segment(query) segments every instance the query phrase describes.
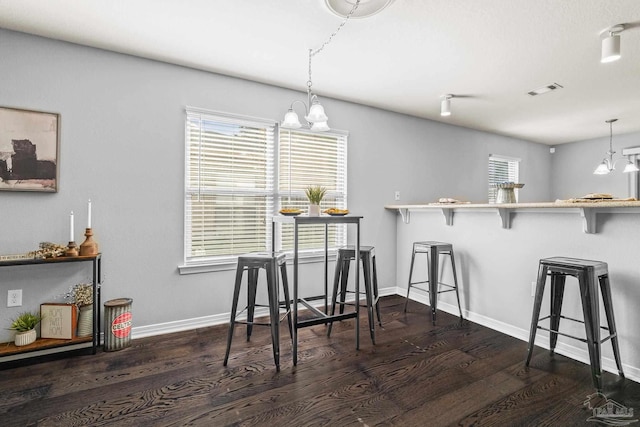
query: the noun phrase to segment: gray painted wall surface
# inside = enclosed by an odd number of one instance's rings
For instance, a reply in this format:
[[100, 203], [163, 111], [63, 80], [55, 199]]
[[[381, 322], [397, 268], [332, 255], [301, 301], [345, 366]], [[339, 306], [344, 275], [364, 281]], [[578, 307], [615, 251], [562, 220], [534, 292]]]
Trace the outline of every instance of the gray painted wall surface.
[[625, 163], [622, 153], [623, 148], [640, 146], [640, 133], [621, 135], [616, 135], [614, 126], [613, 147], [614, 153], [614, 161], [619, 160], [616, 164], [616, 170], [608, 175], [593, 175], [593, 171], [606, 155], [609, 148], [609, 137], [588, 140], [565, 144], [556, 147], [556, 152], [551, 155], [552, 187], [552, 199], [565, 199], [579, 197], [588, 193], [608, 193], [620, 198], [629, 197], [630, 179], [637, 179], [636, 173], [626, 174], [622, 173]]
[[[234, 271], [179, 276], [177, 269], [183, 258], [184, 108], [190, 106], [279, 120], [293, 99], [304, 99], [304, 94], [271, 86], [177, 66], [7, 31], [0, 29], [0, 105], [61, 113], [60, 189], [57, 194], [0, 192], [0, 219], [3, 225], [0, 246], [1, 254], [21, 253], [36, 249], [39, 241], [68, 242], [68, 211], [76, 212], [76, 236], [86, 223], [86, 201], [93, 200], [93, 229], [103, 255], [103, 301], [121, 297], [133, 298], [134, 338], [136, 328], [158, 326], [229, 313]], [[350, 130], [348, 190], [350, 211], [363, 215], [363, 243], [376, 246], [380, 287], [396, 287], [396, 214], [382, 207], [393, 202], [394, 190], [401, 190], [401, 203], [422, 203], [449, 196], [482, 203], [487, 198], [487, 155], [499, 154], [523, 158], [521, 201], [549, 200], [551, 194], [550, 163], [547, 146], [401, 115], [338, 100], [322, 99], [333, 128]], [[65, 292], [71, 285], [90, 279], [90, 271], [74, 265], [60, 265], [44, 267], [0, 268], [0, 343], [13, 337], [3, 326], [20, 311], [33, 309]], [[314, 280], [301, 291], [314, 294], [319, 288], [320, 264], [305, 264], [301, 273]], [[24, 306], [17, 308], [6, 308], [7, 289], [23, 289]]]

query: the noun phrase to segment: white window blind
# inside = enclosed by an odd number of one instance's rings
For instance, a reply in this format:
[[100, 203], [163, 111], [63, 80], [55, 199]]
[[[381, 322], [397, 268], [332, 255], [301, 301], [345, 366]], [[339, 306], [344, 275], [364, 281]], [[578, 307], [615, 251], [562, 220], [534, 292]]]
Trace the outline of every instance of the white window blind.
[[[342, 132], [314, 133], [302, 130], [278, 132], [275, 122], [189, 108], [187, 112], [185, 134], [186, 163], [185, 188], [185, 223], [184, 266], [225, 263], [242, 253], [271, 250], [271, 220], [281, 207], [298, 207], [306, 212], [308, 205], [304, 191], [309, 185], [319, 185], [328, 189], [321, 208], [335, 207], [347, 208], [347, 134]], [[324, 248], [324, 226], [314, 228], [305, 226], [300, 229], [299, 249], [309, 251]], [[276, 238], [276, 249], [290, 251], [293, 247], [293, 226], [283, 224]], [[329, 247], [336, 247], [346, 243], [346, 227], [330, 226], [329, 231]]]
[[217, 257], [264, 250], [270, 246], [270, 224], [273, 213], [273, 197], [274, 167], [273, 163], [275, 123], [251, 121], [212, 115], [193, 110], [187, 110], [186, 132], [185, 251], [185, 262], [204, 261]]
[[[308, 203], [304, 190], [310, 186], [323, 186], [327, 192], [320, 206], [322, 211], [330, 207], [347, 208], [347, 163], [346, 134], [331, 132], [316, 133], [308, 131], [290, 130], [281, 129], [279, 141], [279, 206], [297, 208], [307, 211]], [[306, 226], [299, 229], [299, 248], [303, 250], [320, 249], [324, 247], [324, 226]], [[346, 244], [346, 225], [330, 226], [328, 240], [330, 249]], [[293, 250], [293, 227], [284, 225], [282, 232], [281, 249], [286, 250]]]
[[[512, 182], [517, 183], [519, 179], [519, 167], [520, 159], [503, 156], [490, 155], [488, 165], [488, 197], [489, 203], [495, 203], [497, 196], [497, 189], [493, 185], [505, 182]], [[517, 200], [518, 194], [517, 189], [515, 192]]]

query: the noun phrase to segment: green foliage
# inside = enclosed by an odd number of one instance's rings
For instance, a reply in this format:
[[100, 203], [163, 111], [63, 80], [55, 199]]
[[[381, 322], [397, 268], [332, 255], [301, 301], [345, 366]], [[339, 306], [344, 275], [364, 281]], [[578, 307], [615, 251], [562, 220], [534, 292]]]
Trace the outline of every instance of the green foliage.
[[310, 203], [319, 205], [326, 193], [326, 188], [319, 186], [310, 186], [305, 189], [305, 193]]
[[12, 322], [10, 329], [19, 332], [23, 332], [28, 331], [35, 328], [35, 327], [42, 319], [39, 313], [24, 312], [18, 315]]

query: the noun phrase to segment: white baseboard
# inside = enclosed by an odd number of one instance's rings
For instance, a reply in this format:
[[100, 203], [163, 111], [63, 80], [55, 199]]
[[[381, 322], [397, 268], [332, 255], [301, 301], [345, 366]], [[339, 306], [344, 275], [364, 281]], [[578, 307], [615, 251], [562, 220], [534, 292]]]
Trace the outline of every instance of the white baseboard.
[[[529, 331], [470, 311], [463, 310], [463, 315], [465, 319], [478, 324], [521, 340], [527, 342], [529, 339]], [[564, 343], [557, 343], [555, 352], [588, 365], [590, 363], [587, 349], [575, 347]], [[626, 378], [630, 379], [636, 382], [640, 382], [640, 369], [623, 363], [623, 368]], [[618, 375], [618, 371], [614, 359], [602, 357], [602, 370]], [[438, 309], [458, 317], [459, 313], [458, 306], [442, 302], [438, 302]], [[426, 305], [429, 305], [428, 294], [413, 290], [409, 298]], [[536, 335], [535, 345], [549, 350], [549, 337]], [[406, 293], [406, 290], [402, 288], [397, 288], [397, 294]], [[527, 355], [523, 354], [523, 363]]]
[[[140, 338], [189, 330], [228, 323], [230, 313], [220, 314], [157, 324], [136, 327], [132, 327], [132, 339]], [[470, 321], [521, 340], [527, 342], [529, 338], [529, 331], [494, 319], [486, 316], [465, 310], [462, 315]], [[587, 350], [562, 343], [558, 343], [555, 352], [589, 365], [589, 359]], [[640, 382], [640, 368], [623, 364], [625, 377], [636, 382]], [[406, 289], [395, 287], [388, 287], [379, 289], [379, 296], [399, 295], [406, 296]], [[602, 357], [602, 370], [616, 374], [618, 373], [615, 362], [612, 358]], [[457, 316], [459, 314], [457, 306], [443, 302], [438, 302], [438, 309]], [[418, 291], [412, 291], [410, 299], [428, 305], [429, 301], [426, 293]], [[542, 336], [536, 336], [536, 345], [549, 350], [549, 338]], [[267, 308], [259, 308], [254, 315], [259, 316], [268, 315]], [[323, 300], [318, 300], [315, 306], [323, 304]], [[527, 355], [523, 354], [523, 363]]]

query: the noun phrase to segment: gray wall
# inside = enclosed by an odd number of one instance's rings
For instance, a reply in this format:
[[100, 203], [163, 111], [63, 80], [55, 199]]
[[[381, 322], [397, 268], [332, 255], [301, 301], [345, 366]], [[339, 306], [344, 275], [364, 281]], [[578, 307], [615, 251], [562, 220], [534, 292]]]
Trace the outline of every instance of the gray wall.
[[[57, 194], [0, 192], [0, 218], [2, 225], [0, 254], [23, 253], [35, 249], [40, 241], [68, 242], [68, 211], [76, 211], [76, 235], [86, 223], [86, 201], [93, 200], [93, 229], [103, 255], [104, 284], [102, 301], [122, 297], [133, 297], [134, 337], [228, 319], [233, 271], [179, 276], [177, 267], [183, 260], [184, 109], [186, 105], [279, 120], [293, 99], [305, 99], [303, 94], [284, 89], [172, 65], [7, 31], [0, 29], [0, 105], [61, 113], [60, 188]], [[365, 243], [377, 246], [380, 287], [396, 287], [396, 214], [382, 207], [393, 202], [394, 191], [400, 190], [403, 203], [429, 202], [443, 196], [481, 202], [487, 199], [487, 155], [500, 154], [523, 158], [521, 201], [548, 200], [551, 194], [549, 151], [546, 146], [448, 125], [330, 99], [323, 99], [332, 128], [349, 130], [349, 209], [364, 216], [362, 236]], [[16, 313], [55, 299], [72, 285], [90, 279], [90, 272], [75, 265], [0, 268], [0, 342], [12, 339], [4, 327]], [[7, 289], [23, 289], [24, 307], [6, 308]], [[312, 276], [318, 276], [319, 266], [306, 264], [301, 268]]]
[[622, 153], [623, 148], [640, 146], [640, 133], [616, 135], [614, 125], [613, 148], [616, 153], [613, 160], [618, 160], [615, 171], [607, 175], [593, 175], [593, 171], [606, 155], [609, 148], [609, 136], [600, 138], [560, 145], [556, 147], [556, 152], [551, 155], [552, 185], [552, 197], [562, 199], [579, 197], [588, 193], [608, 193], [620, 198], [629, 197], [630, 179], [638, 179], [635, 173], [626, 174], [622, 173], [625, 163]]

